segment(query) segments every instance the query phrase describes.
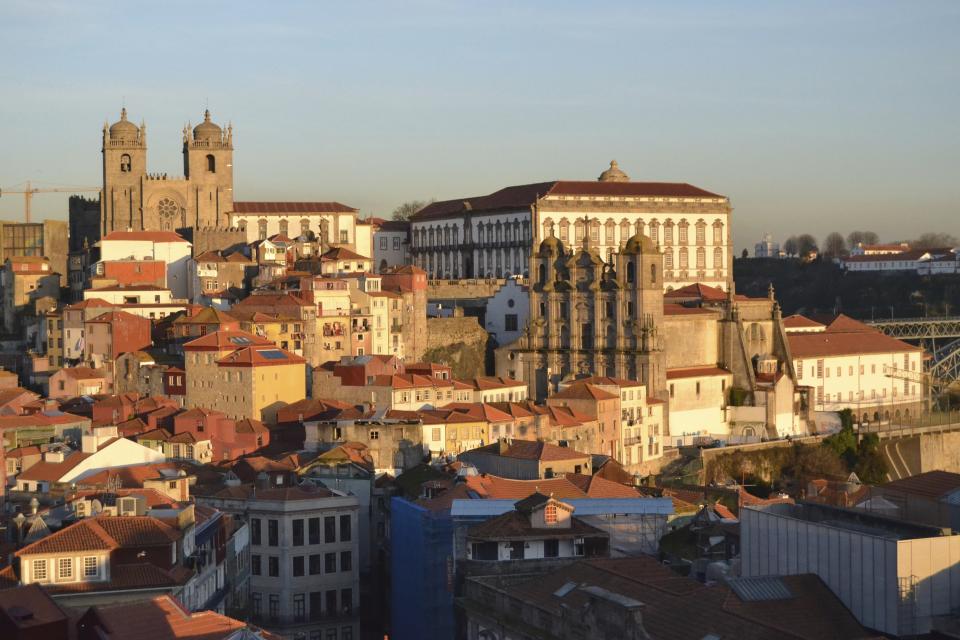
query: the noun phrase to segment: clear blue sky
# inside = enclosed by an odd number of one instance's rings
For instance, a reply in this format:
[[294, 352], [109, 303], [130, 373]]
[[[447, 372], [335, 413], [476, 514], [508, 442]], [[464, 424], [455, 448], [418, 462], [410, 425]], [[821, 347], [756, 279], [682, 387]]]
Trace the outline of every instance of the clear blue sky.
[[[751, 246], [763, 231], [785, 234], [808, 231], [821, 238], [830, 230], [872, 229], [889, 239], [935, 230], [960, 233], [960, 1], [842, 2], [495, 2], [411, 1], [397, 2], [128, 2], [1, 0], [0, 10], [0, 186], [10, 187], [27, 179], [53, 184], [100, 185], [100, 129], [105, 119], [115, 120], [124, 100], [132, 118], [148, 122], [150, 170], [180, 175], [180, 128], [189, 119], [196, 125], [207, 103], [218, 122], [234, 122], [236, 199], [337, 200], [381, 216], [406, 199], [479, 195], [507, 185], [557, 178], [594, 179], [613, 157], [636, 180], [686, 181], [732, 197], [736, 246]], [[35, 198], [35, 217], [65, 217], [65, 198], [49, 195]], [[21, 216], [22, 196], [0, 197], [0, 219]]]

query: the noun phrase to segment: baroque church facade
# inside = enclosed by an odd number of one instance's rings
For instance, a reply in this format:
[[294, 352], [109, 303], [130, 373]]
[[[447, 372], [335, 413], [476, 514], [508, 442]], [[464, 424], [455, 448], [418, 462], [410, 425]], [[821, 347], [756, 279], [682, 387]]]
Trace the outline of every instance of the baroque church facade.
[[233, 209], [233, 125], [223, 128], [212, 121], [209, 109], [205, 112], [203, 122], [191, 129], [188, 124], [182, 131], [183, 177], [169, 177], [164, 173], [147, 172], [147, 130], [143, 121], [139, 126], [130, 121], [124, 107], [118, 121], [103, 128], [103, 186], [101, 194], [101, 234], [129, 230], [173, 230], [191, 227], [196, 229], [225, 228], [230, 224], [229, 214]]

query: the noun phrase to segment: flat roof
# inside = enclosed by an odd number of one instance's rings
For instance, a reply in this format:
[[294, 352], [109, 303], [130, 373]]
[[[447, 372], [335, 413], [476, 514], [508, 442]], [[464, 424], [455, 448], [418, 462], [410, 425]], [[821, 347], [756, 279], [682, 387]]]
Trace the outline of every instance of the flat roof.
[[858, 509], [836, 507], [823, 504], [804, 501], [796, 504], [781, 503], [768, 505], [745, 506], [745, 509], [764, 512], [768, 514], [821, 525], [885, 539], [904, 540], [946, 536], [952, 535], [952, 530], [948, 528], [926, 525], [896, 518], [881, 516]]

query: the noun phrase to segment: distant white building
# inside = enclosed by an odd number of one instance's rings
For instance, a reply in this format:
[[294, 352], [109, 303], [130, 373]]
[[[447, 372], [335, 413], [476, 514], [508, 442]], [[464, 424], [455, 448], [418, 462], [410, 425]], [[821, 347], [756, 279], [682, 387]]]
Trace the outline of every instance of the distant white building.
[[100, 240], [101, 261], [134, 260], [153, 260], [166, 262], [167, 268], [167, 284], [174, 298], [184, 299], [188, 297], [189, 280], [187, 266], [192, 254], [192, 244], [172, 231], [114, 231], [109, 233]]
[[410, 222], [402, 220], [387, 220], [371, 219], [373, 242], [373, 269], [378, 273], [395, 266], [403, 266], [411, 263], [409, 235], [410, 231]]
[[763, 236], [761, 242], [756, 243], [754, 255], [757, 258], [780, 258], [782, 255], [779, 244], [773, 240], [772, 234], [768, 233]]
[[936, 248], [932, 249], [907, 249], [900, 251], [884, 253], [873, 252], [869, 253], [852, 254], [840, 260], [840, 265], [848, 271], [891, 272], [911, 272], [923, 275], [950, 273], [956, 273], [957, 267], [957, 250], [952, 248]]

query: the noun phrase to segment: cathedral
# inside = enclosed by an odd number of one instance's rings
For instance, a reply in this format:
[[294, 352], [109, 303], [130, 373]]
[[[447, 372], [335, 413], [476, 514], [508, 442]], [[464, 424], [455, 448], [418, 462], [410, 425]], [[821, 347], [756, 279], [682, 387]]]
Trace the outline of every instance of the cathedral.
[[666, 361], [661, 331], [664, 309], [662, 255], [651, 239], [641, 233], [630, 238], [611, 262], [604, 262], [588, 235], [584, 236], [581, 247], [567, 252], [559, 239], [552, 235], [546, 237], [530, 260], [530, 319], [525, 333], [501, 355], [509, 360], [502, 367], [528, 383], [532, 397], [542, 398], [562, 379], [577, 376], [599, 375], [638, 380], [646, 384], [652, 397], [662, 396], [666, 388]]
[[101, 233], [105, 235], [116, 230], [173, 230], [185, 228], [226, 228], [229, 224], [228, 214], [233, 210], [233, 126], [223, 128], [212, 121], [209, 110], [205, 112], [203, 122], [192, 128], [184, 127], [182, 140], [184, 175], [180, 177], [168, 177], [166, 173], [147, 173], [147, 136], [145, 123], [137, 125], [130, 121], [124, 107], [118, 121], [103, 128], [103, 186], [101, 196]]

